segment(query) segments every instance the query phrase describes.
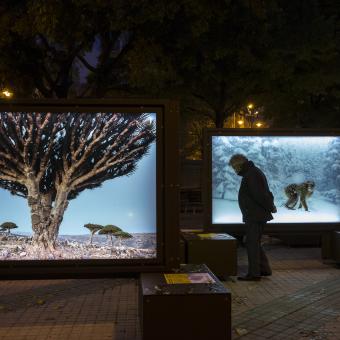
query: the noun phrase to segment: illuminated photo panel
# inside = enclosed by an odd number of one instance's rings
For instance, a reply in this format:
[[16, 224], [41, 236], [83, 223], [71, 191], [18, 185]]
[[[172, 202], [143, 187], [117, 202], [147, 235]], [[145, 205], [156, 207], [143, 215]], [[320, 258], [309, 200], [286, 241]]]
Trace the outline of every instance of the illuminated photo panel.
[[264, 172], [267, 177], [270, 189], [273, 193], [278, 211], [274, 216], [274, 220], [268, 223], [319, 223], [340, 222], [340, 138], [331, 136], [327, 137], [321, 136], [212, 136], [212, 224], [235, 224], [242, 223], [242, 218], [238, 204], [238, 191], [241, 179], [228, 164], [230, 157], [235, 154], [243, 154]]
[[0, 112], [0, 260], [72, 260], [95, 259], [143, 259], [156, 258], [157, 202], [156, 183], [156, 113], [85, 112]]

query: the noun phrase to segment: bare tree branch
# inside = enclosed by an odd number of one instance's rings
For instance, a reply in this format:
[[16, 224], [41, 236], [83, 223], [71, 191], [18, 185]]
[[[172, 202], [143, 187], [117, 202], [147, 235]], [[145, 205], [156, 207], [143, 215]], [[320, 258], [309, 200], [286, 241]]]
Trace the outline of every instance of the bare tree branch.
[[77, 55], [77, 57], [87, 69], [94, 73], [98, 71], [98, 68], [95, 67], [89, 64], [83, 56], [79, 55]]

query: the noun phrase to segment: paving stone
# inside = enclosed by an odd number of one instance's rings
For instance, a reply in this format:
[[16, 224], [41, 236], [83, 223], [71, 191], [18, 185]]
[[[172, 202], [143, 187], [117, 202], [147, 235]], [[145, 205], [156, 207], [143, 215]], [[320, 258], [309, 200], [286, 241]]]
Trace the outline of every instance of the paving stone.
[[[232, 304], [233, 339], [312, 339], [340, 339], [340, 270], [329, 264], [322, 264], [319, 248], [289, 248], [272, 242], [266, 248], [273, 270], [273, 275], [258, 282], [242, 282], [229, 280], [223, 283], [232, 291]], [[99, 279], [89, 280], [26, 280], [0, 281], [0, 340], [46, 340], [80, 340], [104, 339], [127, 340], [141, 340], [138, 318], [138, 281], [133, 279]], [[244, 248], [239, 248], [239, 271], [246, 271], [246, 254]], [[241, 336], [234, 331], [236, 327], [246, 329], [247, 333]]]

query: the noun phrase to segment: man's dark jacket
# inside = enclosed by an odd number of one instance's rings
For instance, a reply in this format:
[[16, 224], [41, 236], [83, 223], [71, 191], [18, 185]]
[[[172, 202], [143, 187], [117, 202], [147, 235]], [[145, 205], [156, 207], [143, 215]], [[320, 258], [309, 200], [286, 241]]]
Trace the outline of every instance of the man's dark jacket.
[[241, 212], [242, 212], [244, 222], [264, 222], [274, 219], [271, 213], [274, 209], [274, 199], [272, 193], [270, 192], [267, 180], [264, 174], [260, 169], [256, 167], [252, 161], [247, 161], [242, 167], [241, 171], [237, 174], [243, 177], [241, 183], [239, 191], [238, 200]]

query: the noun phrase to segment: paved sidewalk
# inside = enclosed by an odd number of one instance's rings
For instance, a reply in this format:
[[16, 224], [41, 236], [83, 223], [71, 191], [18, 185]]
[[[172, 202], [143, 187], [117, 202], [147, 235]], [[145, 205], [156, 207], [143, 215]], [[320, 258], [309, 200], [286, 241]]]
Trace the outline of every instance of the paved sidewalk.
[[89, 340], [114, 339], [121, 340], [140, 339], [140, 333], [137, 321], [138, 317], [137, 298], [138, 289], [137, 280], [131, 279], [104, 279], [86, 280], [44, 280], [22, 281], [0, 281], [0, 340], [41, 340], [45, 339], [54, 340]]
[[[290, 248], [277, 244], [265, 245], [273, 268], [273, 275], [262, 279], [260, 282], [241, 282], [233, 280], [224, 283], [232, 291], [233, 305], [233, 339], [308, 339], [312, 340], [323, 339], [340, 339], [340, 328], [335, 323], [340, 316], [340, 270], [334, 266], [323, 264], [321, 260], [321, 250], [317, 248]], [[246, 254], [244, 249], [239, 249], [239, 270], [246, 273]]]
[[[239, 282], [231, 279], [224, 284], [232, 291], [233, 301], [233, 339], [264, 339], [331, 340], [340, 339], [340, 270], [331, 265], [324, 265], [320, 259], [320, 248], [290, 248], [277, 244], [270, 244], [266, 247], [273, 269], [273, 275], [258, 282]], [[134, 279], [81, 279], [77, 280], [48, 280], [0, 281], [0, 340], [7, 340], [74, 340], [104, 339], [123, 340], [141, 340], [138, 318], [138, 281]], [[246, 261], [245, 252], [242, 247], [239, 251], [239, 271], [246, 271]]]

